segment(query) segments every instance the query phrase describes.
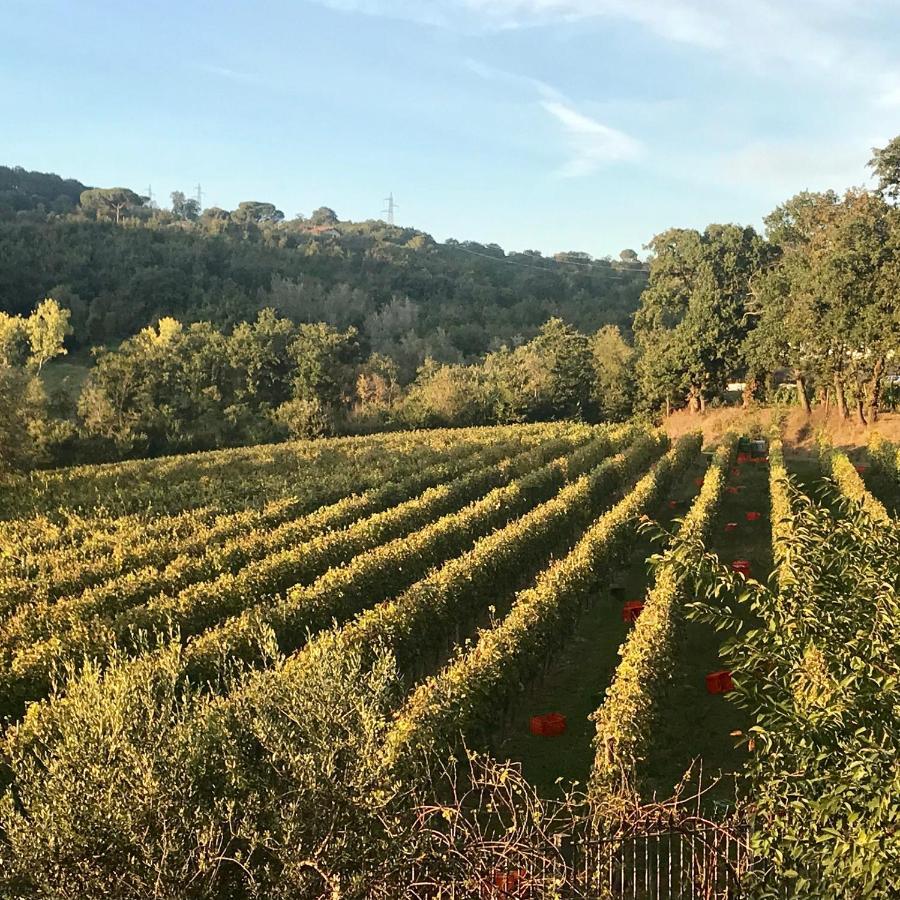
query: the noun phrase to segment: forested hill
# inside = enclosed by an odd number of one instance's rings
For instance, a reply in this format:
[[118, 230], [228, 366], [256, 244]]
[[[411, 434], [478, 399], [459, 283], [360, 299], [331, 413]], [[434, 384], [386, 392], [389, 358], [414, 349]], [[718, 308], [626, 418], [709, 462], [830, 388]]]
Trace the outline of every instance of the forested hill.
[[143, 198], [126, 189], [86, 190], [80, 183], [18, 169], [0, 169], [0, 310], [25, 315], [45, 296], [52, 296], [72, 311], [70, 347], [114, 344], [164, 315], [186, 322], [206, 320], [226, 327], [252, 318], [267, 305], [297, 322], [327, 322], [340, 328], [355, 325], [368, 346], [414, 368], [426, 354], [445, 361], [470, 360], [503, 343], [532, 337], [551, 316], [559, 316], [587, 333], [612, 323], [628, 332], [646, 280], [646, 269], [629, 250], [615, 261], [574, 253], [548, 258], [532, 252], [506, 254], [499, 246], [451, 241], [440, 244], [422, 232], [375, 221], [356, 223], [341, 221], [326, 207], [309, 217], [287, 220], [269, 203], [246, 202], [233, 211], [212, 208], [200, 211], [195, 202], [175, 194], [172, 210], [150, 209]]
[[64, 179], [56, 174], [28, 171], [21, 167], [9, 167], [0, 165], [0, 214], [23, 211], [42, 210], [58, 213], [67, 213], [72, 211], [79, 205], [81, 194], [89, 187], [74, 179]]

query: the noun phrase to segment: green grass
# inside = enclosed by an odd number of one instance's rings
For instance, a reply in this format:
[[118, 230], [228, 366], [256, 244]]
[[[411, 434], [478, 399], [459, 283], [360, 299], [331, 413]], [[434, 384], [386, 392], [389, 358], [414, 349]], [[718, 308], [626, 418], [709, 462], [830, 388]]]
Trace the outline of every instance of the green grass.
[[50, 395], [61, 392], [66, 393], [72, 400], [76, 400], [90, 371], [92, 364], [90, 354], [80, 353], [66, 355], [50, 361], [43, 368], [41, 373], [45, 388]]
[[818, 458], [814, 456], [804, 456], [800, 457], [786, 457], [785, 462], [789, 474], [793, 476], [800, 488], [807, 493], [816, 496], [820, 485], [822, 474]]
[[[615, 573], [613, 596], [601, 596], [594, 607], [586, 613], [578, 632], [552, 662], [544, 679], [525, 693], [512, 714], [512, 725], [493, 749], [498, 758], [521, 762], [524, 776], [546, 797], [558, 792], [557, 779], [563, 779], [562, 785], [577, 781], [583, 785], [592, 767], [594, 724], [587, 718], [600, 704], [618, 663], [618, 651], [630, 626], [622, 621], [621, 609], [624, 601], [643, 598], [648, 584], [647, 556], [656, 549], [647, 538], [638, 538], [631, 563]], [[665, 498], [683, 501], [674, 512], [665, 502], [655, 512], [658, 521], [666, 525], [674, 516], [683, 515], [698, 490], [695, 480], [706, 468], [706, 458], [700, 458]], [[530, 716], [559, 711], [567, 717], [567, 732], [557, 737], [533, 736], [528, 729]]]
[[[691, 781], [694, 785], [701, 771], [704, 785], [718, 784], [708, 795], [708, 801], [726, 800], [733, 796], [734, 782], [731, 776], [743, 763], [747, 751], [736, 747], [738, 738], [731, 732], [746, 731], [749, 724], [747, 713], [730, 701], [727, 695], [708, 694], [704, 676], [725, 667], [718, 654], [723, 637], [710, 626], [688, 621], [684, 627], [669, 685], [660, 702], [651, 752], [640, 773], [646, 794], [668, 797], [690, 766], [695, 766]], [[772, 568], [768, 480], [769, 468], [763, 464], [737, 465], [738, 474], [729, 476], [728, 485], [740, 488], [737, 494], [725, 493], [717, 517], [713, 524], [709, 546], [726, 565], [739, 558], [751, 561], [751, 576], [758, 580], [766, 580]], [[746, 521], [747, 511], [760, 511], [763, 517], [754, 522]], [[737, 524], [736, 530], [726, 533], [725, 526], [729, 521]]]
[[896, 518], [900, 509], [900, 486], [890, 474], [873, 465], [867, 454], [864, 458], [856, 461], [868, 467], [862, 476], [868, 490], [883, 504], [890, 515]]

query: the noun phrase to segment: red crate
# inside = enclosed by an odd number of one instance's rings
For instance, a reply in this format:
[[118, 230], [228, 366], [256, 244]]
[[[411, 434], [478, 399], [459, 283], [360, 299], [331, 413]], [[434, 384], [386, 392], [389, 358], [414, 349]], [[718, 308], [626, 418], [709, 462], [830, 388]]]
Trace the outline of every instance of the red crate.
[[737, 456], [737, 464], [743, 464], [748, 462], [752, 459], [749, 453], [743, 452], [739, 452]]
[[564, 733], [567, 727], [567, 721], [565, 715], [558, 713], [549, 713], [544, 716], [544, 736], [558, 736]]
[[491, 873], [481, 891], [481, 897], [485, 900], [495, 900], [495, 898], [508, 898], [524, 896], [522, 892], [526, 887], [527, 873], [523, 870], [512, 870], [508, 871], [495, 871]]
[[532, 735], [539, 736], [557, 736], [562, 734], [566, 731], [567, 723], [566, 717], [559, 713], [549, 713], [544, 715], [532, 716], [529, 722], [529, 730]]
[[757, 511], [747, 511], [746, 514], [746, 520], [751, 522], [756, 521], [760, 519], [762, 514]]
[[744, 559], [737, 559], [732, 562], [731, 567], [733, 571], [737, 572], [749, 577], [751, 570], [751, 565], [749, 561]]
[[739, 524], [735, 522], [729, 522], [725, 524], [724, 529], [727, 532], [732, 532], [736, 530]]
[[857, 472], [861, 475], [865, 473], [867, 470], [868, 466], [864, 465], [856, 465], [855, 468]]
[[628, 601], [623, 605], [622, 616], [623, 622], [629, 623], [636, 621], [636, 620], [644, 607], [643, 601], [632, 600], [634, 601]]
[[706, 674], [705, 679], [707, 692], [711, 694], [718, 694], [730, 692], [734, 687], [731, 671], [723, 670]]

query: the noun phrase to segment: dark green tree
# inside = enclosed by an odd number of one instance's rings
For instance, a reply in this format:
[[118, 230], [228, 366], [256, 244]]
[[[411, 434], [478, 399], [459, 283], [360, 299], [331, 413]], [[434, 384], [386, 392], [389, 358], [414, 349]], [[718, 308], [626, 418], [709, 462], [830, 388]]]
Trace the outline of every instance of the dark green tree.
[[123, 212], [142, 206], [146, 199], [127, 188], [95, 188], [84, 191], [80, 197], [81, 206], [85, 209], [92, 210], [111, 216], [118, 223]]
[[769, 259], [774, 251], [752, 228], [733, 225], [710, 225], [702, 234], [693, 230], [673, 229], [656, 236], [651, 243], [650, 279], [634, 321], [638, 357], [637, 370], [643, 396], [653, 405], [669, 404], [686, 391], [690, 410], [704, 410], [707, 401], [721, 394], [728, 379], [740, 372], [744, 365], [742, 348], [750, 327], [749, 308], [751, 278]]
[[311, 215], [309, 221], [313, 226], [333, 226], [338, 224], [339, 220], [337, 215], [333, 209], [324, 206], [315, 210]]

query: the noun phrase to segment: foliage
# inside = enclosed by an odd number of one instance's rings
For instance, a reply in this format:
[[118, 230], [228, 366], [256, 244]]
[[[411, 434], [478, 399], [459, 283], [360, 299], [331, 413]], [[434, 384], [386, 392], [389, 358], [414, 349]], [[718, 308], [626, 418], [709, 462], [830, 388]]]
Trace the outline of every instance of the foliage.
[[28, 318], [0, 313], [0, 477], [12, 471], [28, 469], [50, 458], [50, 451], [69, 437], [71, 430], [68, 424], [53, 418], [48, 398], [38, 374], [46, 361], [66, 352], [62, 343], [68, 331], [68, 311], [61, 309], [54, 299], [46, 298]]
[[735, 457], [736, 436], [729, 433], [717, 450], [705, 476], [699, 495], [680, 525], [671, 547], [654, 559], [655, 577], [640, 616], [620, 651], [621, 659], [603, 702], [593, 716], [596, 723], [595, 747], [596, 753], [591, 775], [590, 792], [597, 806], [607, 794], [627, 795], [635, 791], [638, 768], [651, 740], [657, 700], [672, 669], [676, 650], [676, 637], [684, 615], [683, 606], [688, 596], [688, 585], [681, 574], [684, 568], [672, 560], [675, 555], [690, 553], [689, 541], [707, 536], [723, 494], [728, 471]]
[[643, 395], [652, 405], [687, 393], [688, 399], [699, 408], [723, 390], [726, 382], [742, 365], [742, 345], [750, 329], [748, 309], [750, 279], [771, 258], [772, 248], [749, 227], [711, 225], [703, 232], [675, 228], [656, 236], [649, 245], [654, 252], [650, 265], [650, 278], [634, 322], [636, 345], [639, 351], [638, 374]]
[[854, 466], [843, 451], [836, 450], [823, 434], [819, 440], [819, 458], [824, 472], [832, 478], [839, 493], [845, 499], [861, 505], [874, 522], [884, 525], [890, 525], [892, 520], [883, 504], [871, 494]]
[[[104, 661], [122, 646], [137, 653], [141, 643], [134, 634], [166, 634], [176, 627], [183, 637], [201, 635], [188, 646], [184, 659], [185, 677], [201, 683], [216, 678], [223, 660], [262, 664], [260, 634], [271, 630], [285, 652], [298, 648], [310, 633], [358, 612], [361, 603], [374, 603], [405, 587], [474, 538], [545, 497], [568, 471], [562, 461], [527, 473], [557, 452], [571, 450], [571, 440], [548, 441], [491, 466], [477, 468], [411, 497], [424, 481], [419, 473], [410, 475], [400, 487], [400, 503], [340, 527], [336, 510], [324, 510], [304, 521], [287, 524], [270, 535], [242, 535], [237, 546], [226, 547], [223, 567], [216, 566], [221, 557], [178, 560], [165, 572], [139, 571], [98, 590], [15, 616], [3, 631], [6, 664], [0, 667], [5, 712], [18, 715], [24, 703], [48, 693], [55, 674], [68, 662], [86, 657]], [[578, 466], [588, 465], [607, 446], [603, 440], [592, 442], [587, 453], [576, 456]], [[439, 470], [426, 473], [425, 484], [444, 473]]]
[[900, 200], [900, 136], [892, 139], [884, 148], [873, 148], [873, 158], [869, 161], [869, 166], [878, 180], [878, 190], [894, 201]]
[[[398, 686], [387, 657], [363, 671], [350, 655], [324, 663], [308, 693], [280, 679], [264, 678], [253, 682], [243, 704], [222, 715], [213, 703], [177, 687], [178, 650], [167, 649], [151, 657], [153, 668], [116, 669], [102, 679], [91, 670], [70, 691], [72, 702], [59, 719], [57, 737], [76, 739], [88, 756], [59, 758], [57, 741], [30, 742], [20, 750], [15, 735], [9, 743], [10, 760], [18, 775], [16, 799], [7, 794], [0, 805], [2, 877], [5, 890], [18, 896], [172, 898], [223, 896], [266, 897], [316, 896], [331, 888], [344, 897], [366, 896], [358, 878], [400, 863], [397, 847], [416, 858], [414, 786], [386, 780], [374, 763]], [[130, 776], [122, 781], [112, 759], [128, 763]], [[51, 776], [44, 764], [56, 758]], [[71, 804], [73, 788], [81, 799]]]
[[18, 166], [14, 167], [0, 166], [0, 219], [11, 213], [26, 211], [51, 212], [59, 214], [71, 212], [77, 205], [86, 186], [73, 179], [63, 179], [56, 175], [25, 170]]
[[287, 433], [308, 438], [332, 432], [341, 402], [352, 388], [357, 347], [353, 330], [341, 334], [325, 324], [295, 326], [287, 319], [278, 319], [272, 310], [263, 310], [254, 323], [242, 323], [227, 336], [207, 323], [196, 323], [186, 328], [175, 319], [161, 319], [156, 329], [148, 328], [124, 342], [117, 351], [100, 351], [78, 403], [86, 437], [124, 452], [158, 452], [174, 448], [206, 448], [239, 443], [254, 443]]
[[[609, 502], [613, 491], [663, 450], [663, 443], [657, 436], [639, 435], [630, 446], [564, 487], [556, 496], [494, 532], [476, 541], [472, 549], [445, 564], [398, 596], [367, 610], [346, 626], [321, 635], [293, 658], [291, 665], [303, 666], [319, 652], [342, 652], [349, 646], [367, 655], [380, 648], [389, 649], [402, 673], [408, 676], [438, 661], [453, 643], [451, 636], [469, 631], [475, 618], [484, 614], [487, 603], [514, 589], [520, 582], [522, 569], [546, 560], [553, 549], [570, 547], [582, 530]], [[614, 436], [609, 449], [617, 448], [632, 434], [628, 432]], [[577, 474], [581, 467], [574, 455], [567, 462]], [[536, 471], [530, 479], [546, 478], [546, 472]]]
[[609, 325], [598, 330], [590, 339], [594, 376], [591, 388], [591, 399], [595, 413], [601, 421], [622, 421], [628, 418], [634, 410], [636, 397], [635, 372], [635, 354], [633, 349], [625, 340], [617, 326]]
[[766, 220], [769, 238], [780, 243], [783, 252], [778, 265], [762, 279], [757, 295], [762, 333], [769, 335], [768, 353], [761, 356], [762, 364], [788, 366], [797, 377], [812, 378], [825, 389], [832, 385], [841, 414], [846, 414], [847, 390], [864, 424], [868, 407], [870, 417], [876, 417], [880, 401], [881, 380], [900, 333], [894, 300], [898, 261], [897, 254], [900, 216], [877, 196], [863, 191], [850, 191], [841, 199], [833, 191], [821, 194], [801, 193], [774, 211]]
[[[223, 654], [211, 683], [192, 689], [186, 680], [192, 649], [136, 641], [133, 660], [114, 652], [106, 664], [62, 671], [66, 691], [33, 708], [6, 736], [3, 759], [14, 786], [0, 802], [0, 858], [6, 890], [21, 895], [48, 893], [52, 869], [56, 896], [168, 896], [314, 896], [327, 888], [349, 897], [372, 897], [373, 883], [406, 883], [412, 865], [424, 866], [422, 877], [439, 879], [472, 876], [472, 862], [448, 855], [447, 830], [435, 828], [434, 803], [449, 787], [429, 777], [399, 781], [382, 768], [379, 752], [402, 691], [393, 660], [371, 646], [334, 653], [324, 642], [303, 655], [313, 663], [309, 674], [279, 656], [276, 642], [303, 645], [308, 631], [298, 625], [293, 633], [258, 628], [260, 673], [238, 673], [234, 655]], [[454, 557], [507, 522], [516, 526], [504, 538], [520, 545], [504, 559], [485, 544], [481, 559], [514, 583], [536, 554], [547, 553], [563, 527], [575, 535], [625, 475], [657, 453], [663, 440], [628, 429], [518, 428], [456, 433], [482, 439], [481, 456], [462, 457], [473, 473], [342, 529], [333, 527], [354, 513], [354, 498], [305, 519], [307, 561], [334, 568], [321, 584], [339, 604], [374, 602], [379, 593], [402, 593], [404, 583], [424, 575], [444, 557]], [[424, 525], [426, 515], [436, 516], [441, 496], [464, 502], [463, 490], [482, 493], [493, 479], [504, 485], [449, 516]], [[499, 454], [495, 438], [504, 434], [526, 452], [510, 456], [491, 476], [483, 455]], [[476, 834], [473, 810], [459, 809], [452, 834], [461, 847]], [[467, 585], [464, 567], [455, 567], [457, 583], [476, 602], [492, 579], [489, 570], [480, 575], [482, 590]], [[340, 562], [360, 549], [365, 531], [383, 543], [384, 551], [357, 553], [349, 567]], [[241, 593], [243, 601], [266, 592], [258, 578], [249, 580]], [[365, 439], [391, 460], [390, 443], [410, 438]], [[626, 457], [604, 466], [603, 458], [637, 438]], [[434, 431], [416, 440], [454, 446], [448, 436]], [[399, 524], [420, 529], [399, 542], [389, 539]], [[252, 525], [253, 516], [228, 521], [229, 528]], [[539, 838], [537, 820], [519, 838]], [[370, 582], [358, 581], [366, 559], [371, 567]], [[228, 454], [195, 458], [199, 468]], [[185, 534], [202, 541], [201, 523]], [[538, 517], [526, 513], [552, 498]], [[344, 569], [355, 572], [354, 581], [341, 580]]]
[[549, 565], [537, 578], [533, 586], [519, 592], [509, 614], [499, 624], [482, 632], [472, 648], [460, 648], [456, 656], [440, 673], [423, 681], [403, 706], [386, 740], [385, 763], [399, 773], [416, 768], [435, 748], [456, 747], [460, 734], [489, 727], [499, 712], [533, 678], [550, 653], [571, 633], [584, 609], [602, 586], [602, 573], [619, 561], [634, 532], [635, 520], [670, 480], [680, 473], [699, 448], [699, 434], [683, 437], [637, 484], [625, 498], [594, 522], [567, 556]]
[[[897, 761], [900, 745], [894, 624], [898, 613], [898, 535], [896, 529], [881, 527], [858, 502], [833, 497], [820, 504], [801, 493], [785, 472], [779, 446], [773, 443], [770, 455], [773, 529], [776, 575], [771, 587], [741, 579], [723, 567], [697, 542], [683, 570], [702, 599], [693, 614], [731, 633], [724, 647], [725, 664], [734, 672], [735, 701], [749, 710], [755, 721], [749, 735], [753, 749], [746, 767], [748, 811], [754, 819], [753, 848], [761, 862], [748, 889], [758, 897], [811, 896], [827, 898], [847, 896], [848, 888], [861, 897], [891, 897], [900, 871], [897, 841]], [[755, 625], [741, 630], [733, 603], [747, 603]]]
[[128, 188], [118, 187], [116, 188], [92, 188], [84, 191], [80, 197], [80, 206], [85, 210], [92, 211], [114, 218], [115, 222], [119, 223], [123, 213], [143, 205], [144, 199]]
[[[114, 210], [98, 202], [97, 209], [78, 207], [68, 215], [28, 212], [5, 221], [0, 187], [0, 310], [24, 315], [55, 288], [77, 296], [83, 309], [73, 319], [72, 347], [113, 346], [163, 317], [173, 317], [188, 324], [205, 320], [224, 330], [254, 318], [260, 308], [271, 307], [294, 322], [327, 322], [341, 330], [356, 326], [364, 347], [395, 357], [407, 383], [428, 354], [443, 362], [473, 361], [499, 345], [531, 338], [548, 318], [557, 315], [586, 333], [612, 323], [629, 336], [631, 317], [646, 279], [644, 267], [605, 260], [575, 266], [533, 254], [472, 255], [485, 249], [479, 244], [438, 243], [421, 232], [380, 222], [340, 222], [338, 234], [317, 232], [307, 220], [280, 220], [273, 204], [250, 202], [233, 211], [207, 207], [197, 219], [179, 202], [175, 211], [122, 207], [117, 228]], [[407, 305], [413, 316], [397, 321], [389, 312], [393, 304]]]

